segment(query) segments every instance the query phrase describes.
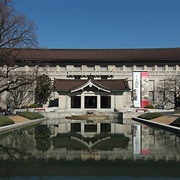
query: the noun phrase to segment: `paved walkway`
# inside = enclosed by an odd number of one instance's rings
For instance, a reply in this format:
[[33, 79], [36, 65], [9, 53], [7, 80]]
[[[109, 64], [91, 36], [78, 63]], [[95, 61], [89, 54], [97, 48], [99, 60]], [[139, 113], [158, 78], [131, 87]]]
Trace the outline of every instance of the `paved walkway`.
[[159, 117], [151, 120], [151, 121], [159, 123], [166, 124], [166, 125], [171, 124], [176, 118], [177, 120], [177, 117], [165, 116], [161, 116], [163, 117]]
[[20, 116], [15, 115], [17, 116], [9, 116], [8, 118], [12, 119], [16, 125], [17, 122], [18, 123], [29, 121], [30, 120], [24, 117]]

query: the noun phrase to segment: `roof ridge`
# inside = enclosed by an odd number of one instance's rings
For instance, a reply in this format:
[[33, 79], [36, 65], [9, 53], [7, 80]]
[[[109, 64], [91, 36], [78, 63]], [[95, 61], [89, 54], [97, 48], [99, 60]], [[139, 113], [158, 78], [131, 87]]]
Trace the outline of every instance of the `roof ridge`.
[[167, 48], [159, 47], [155, 47], [153, 48], [17, 48], [17, 50], [43, 50], [58, 51], [79, 51], [77, 50], [82, 51], [107, 51], [107, 50], [111, 51], [115, 50], [113, 51], [122, 50], [159, 50], [174, 49], [180, 49], [180, 47], [165, 47]]
[[105, 89], [110, 90], [110, 88], [101, 84], [94, 79], [90, 79], [93, 83]]

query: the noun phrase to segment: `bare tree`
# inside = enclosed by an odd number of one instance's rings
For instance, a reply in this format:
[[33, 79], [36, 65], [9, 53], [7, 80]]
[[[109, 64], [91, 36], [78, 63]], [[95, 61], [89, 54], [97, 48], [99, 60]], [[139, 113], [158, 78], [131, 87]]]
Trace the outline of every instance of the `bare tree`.
[[33, 96], [33, 92], [34, 90], [32, 84], [30, 85], [25, 85], [13, 90], [9, 91], [9, 96], [7, 96], [6, 103], [9, 107], [21, 108], [23, 106], [28, 106], [31, 102], [32, 104], [34, 100]]
[[10, 91], [18, 88], [32, 83], [35, 81], [37, 73], [37, 68], [30, 73], [24, 73], [19, 69], [21, 68], [16, 65], [16, 57], [21, 53], [20, 49], [25, 48], [32, 48], [37, 47], [38, 43], [37, 42], [37, 38], [35, 32], [35, 26], [32, 21], [28, 20], [25, 15], [20, 14], [14, 9], [13, 4], [11, 0], [1, 0], [0, 3], [0, 60], [1, 64], [0, 73], [0, 93], [7, 91]]
[[158, 86], [156, 87], [157, 91], [156, 89], [157, 96], [156, 101], [157, 105], [158, 105], [162, 107], [166, 106], [170, 106], [176, 109], [180, 107], [180, 74], [177, 74], [177, 75], [167, 78], [166, 78], [159, 82]]

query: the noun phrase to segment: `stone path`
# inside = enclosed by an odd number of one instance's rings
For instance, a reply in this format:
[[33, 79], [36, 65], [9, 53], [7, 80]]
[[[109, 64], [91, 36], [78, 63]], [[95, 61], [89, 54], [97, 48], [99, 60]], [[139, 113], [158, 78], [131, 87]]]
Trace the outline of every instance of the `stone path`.
[[26, 118], [21, 116], [10, 116], [8, 117], [14, 121], [14, 123], [19, 123], [28, 121], [30, 120]]
[[152, 121], [164, 124], [168, 125], [172, 123], [176, 118], [177, 120], [177, 117], [161, 116], [163, 117], [159, 117], [151, 120]]

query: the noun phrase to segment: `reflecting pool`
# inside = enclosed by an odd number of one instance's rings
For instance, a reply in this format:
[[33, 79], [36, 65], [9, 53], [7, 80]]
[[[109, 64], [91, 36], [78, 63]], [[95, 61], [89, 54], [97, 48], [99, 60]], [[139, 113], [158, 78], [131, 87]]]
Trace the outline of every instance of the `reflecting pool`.
[[128, 121], [124, 124], [99, 122], [94, 124], [93, 121], [80, 122], [74, 121], [57, 124], [44, 124], [33, 127], [31, 129], [15, 131], [11, 133], [2, 135], [0, 137], [0, 179], [12, 178], [13, 179], [68, 179], [113, 179], [132, 179], [136, 178], [149, 179], [180, 179], [180, 136], [164, 130], [151, 127], [132, 121]]

